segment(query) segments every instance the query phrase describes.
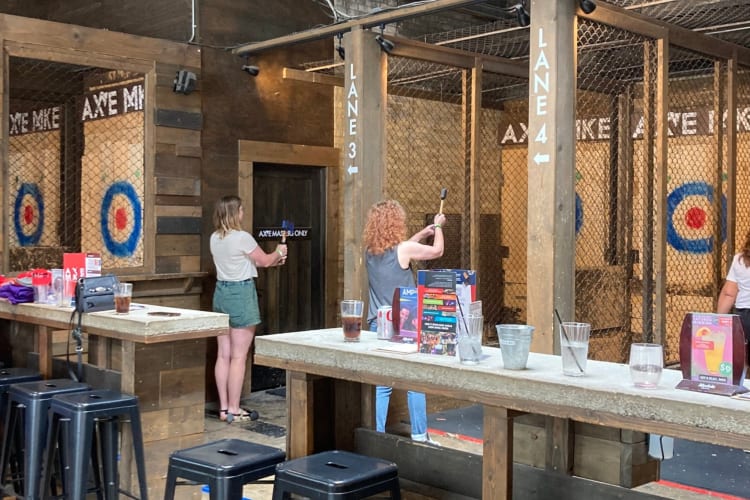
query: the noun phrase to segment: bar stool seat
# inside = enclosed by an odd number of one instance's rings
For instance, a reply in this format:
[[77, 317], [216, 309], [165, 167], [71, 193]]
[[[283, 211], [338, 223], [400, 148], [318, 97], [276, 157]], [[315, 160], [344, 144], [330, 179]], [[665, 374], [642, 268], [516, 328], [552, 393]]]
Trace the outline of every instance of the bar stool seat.
[[289, 499], [292, 493], [313, 499], [323, 499], [352, 500], [364, 498], [384, 492], [389, 491], [392, 499], [401, 499], [397, 464], [388, 461], [344, 451], [334, 450], [288, 461], [277, 465], [273, 493], [273, 500]]
[[279, 449], [236, 439], [224, 439], [173, 452], [170, 457], [164, 500], [173, 500], [178, 477], [209, 486], [210, 500], [233, 500], [242, 498], [243, 485], [273, 474], [276, 466], [285, 460], [285, 452]]
[[[0, 455], [0, 477], [4, 477], [9, 463], [13, 444], [18, 448], [24, 450], [23, 481], [24, 498], [37, 499], [40, 494], [40, 484], [41, 468], [46, 442], [46, 437], [49, 410], [53, 396], [57, 395], [82, 392], [90, 389], [90, 385], [67, 379], [51, 379], [53, 380], [25, 382], [11, 385], [8, 391], [8, 403], [6, 413], [2, 451]], [[20, 434], [24, 445], [18, 443]], [[19, 431], [23, 425], [23, 432]]]
[[10, 387], [15, 384], [41, 380], [41, 375], [38, 371], [26, 368], [22, 368], [0, 368], [0, 417], [4, 421], [8, 397], [7, 394]]
[[[118, 466], [117, 461], [120, 421], [123, 416], [130, 422], [132, 442], [138, 477], [141, 500], [147, 500], [147, 482], [145, 468], [145, 459], [141, 423], [137, 397], [107, 389], [97, 389], [82, 393], [56, 396], [51, 400], [49, 426], [47, 434], [47, 445], [56, 440], [61, 432], [63, 462], [65, 466], [62, 497], [75, 500], [84, 500], [86, 492], [89, 459], [99, 451], [92, 448], [97, 427], [101, 440], [102, 471], [105, 499], [116, 499], [120, 497]], [[52, 456], [48, 452], [45, 461], [43, 483], [48, 485]], [[123, 493], [134, 498], [127, 492]]]

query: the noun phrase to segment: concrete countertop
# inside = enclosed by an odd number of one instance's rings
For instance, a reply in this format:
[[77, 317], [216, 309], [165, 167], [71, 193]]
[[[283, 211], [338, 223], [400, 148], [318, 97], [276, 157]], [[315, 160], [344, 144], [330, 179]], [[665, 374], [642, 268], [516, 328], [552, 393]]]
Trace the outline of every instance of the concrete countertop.
[[[150, 343], [209, 337], [227, 333], [229, 328], [228, 315], [224, 314], [197, 310], [176, 308], [146, 304], [132, 303], [130, 312], [126, 314], [117, 314], [114, 310], [86, 313], [82, 314], [81, 323], [83, 331], [96, 335], [144, 343]], [[61, 307], [43, 304], [26, 303], [15, 305], [0, 299], [0, 318], [62, 329], [70, 329], [78, 320], [72, 307]]]
[[379, 350], [391, 343], [376, 338], [375, 332], [363, 332], [359, 343], [344, 343], [341, 328], [261, 336], [256, 338], [255, 355], [258, 363], [324, 376], [443, 394], [465, 400], [528, 412], [572, 419], [596, 424], [620, 427], [736, 447], [750, 448], [750, 400], [739, 400], [724, 396], [674, 389], [682, 379], [681, 371], [664, 370], [659, 386], [654, 389], [637, 389], [630, 380], [629, 367], [624, 364], [588, 360], [585, 377], [572, 377], [561, 374], [561, 356], [531, 353], [525, 370], [503, 370], [500, 349], [484, 346], [482, 360], [475, 366], [461, 365], [456, 357], [414, 353], [402, 354]]

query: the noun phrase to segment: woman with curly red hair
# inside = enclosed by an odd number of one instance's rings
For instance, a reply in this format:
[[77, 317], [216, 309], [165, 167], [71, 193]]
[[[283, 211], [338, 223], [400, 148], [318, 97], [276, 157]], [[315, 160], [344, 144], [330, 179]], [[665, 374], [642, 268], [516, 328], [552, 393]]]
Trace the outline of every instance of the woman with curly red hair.
[[[374, 204], [369, 210], [363, 233], [363, 241], [369, 286], [369, 306], [367, 319], [371, 330], [375, 331], [378, 307], [391, 305], [394, 292], [398, 287], [415, 287], [414, 275], [411, 268], [411, 260], [432, 260], [442, 256], [444, 249], [444, 239], [442, 228], [447, 218], [441, 213], [434, 216], [433, 224], [429, 225], [407, 239], [406, 213], [401, 205], [395, 200], [386, 200]], [[429, 438], [427, 431], [426, 399], [423, 393], [408, 391], [407, 396], [412, 430], [411, 435], [415, 441], [427, 442], [437, 444]], [[392, 387], [376, 386], [376, 431], [384, 432], [390, 397], [392, 392]], [[434, 236], [432, 245], [426, 245], [419, 242], [430, 236]]]

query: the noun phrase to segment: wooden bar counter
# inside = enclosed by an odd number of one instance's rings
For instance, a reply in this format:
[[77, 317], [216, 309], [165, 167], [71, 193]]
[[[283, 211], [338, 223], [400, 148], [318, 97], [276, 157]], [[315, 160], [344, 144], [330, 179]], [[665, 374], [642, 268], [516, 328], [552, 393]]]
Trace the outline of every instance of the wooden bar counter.
[[[88, 345], [83, 381], [97, 388], [110, 388], [136, 395], [139, 399], [144, 435], [149, 492], [149, 498], [162, 498], [169, 454], [173, 451], [203, 442], [206, 377], [206, 339], [228, 333], [228, 316], [224, 314], [146, 304], [133, 303], [128, 314], [117, 314], [113, 311], [85, 313], [80, 324]], [[78, 372], [74, 340], [69, 341], [69, 356], [53, 356], [53, 336], [69, 337], [78, 320], [73, 317], [73, 309], [40, 304], [12, 304], [0, 300], [0, 319], [8, 320], [4, 343], [14, 350], [14, 360], [27, 357], [27, 363], [14, 363], [34, 367], [38, 359], [38, 367], [46, 378], [68, 377], [69, 371]], [[137, 492], [129, 447], [123, 446], [121, 483], [124, 488]]]
[[[372, 385], [385, 385], [443, 395], [484, 405], [482, 465], [476, 476], [471, 474], [469, 459], [459, 473], [481, 482], [481, 492], [472, 496], [490, 499], [512, 499], [514, 473], [513, 456], [513, 418], [525, 412], [610, 427], [665, 435], [738, 448], [750, 449], [750, 401], [674, 389], [681, 378], [681, 372], [666, 369], [658, 388], [651, 390], [638, 389], [631, 384], [628, 365], [589, 360], [585, 377], [562, 376], [560, 356], [531, 353], [526, 370], [503, 370], [499, 349], [484, 346], [482, 362], [475, 366], [461, 365], [456, 358], [423, 354], [400, 354], [378, 350], [389, 343], [376, 339], [376, 333], [363, 331], [360, 343], [344, 343], [341, 328], [263, 336], [256, 339], [255, 363], [287, 369], [288, 438], [287, 451], [289, 458], [306, 455], [330, 446], [356, 450], [355, 440], [364, 427], [372, 429], [373, 416]], [[322, 396], [315, 383], [323, 379], [333, 379], [334, 396]], [[433, 448], [434, 459], [449, 462], [448, 450]], [[325, 432], [331, 432], [331, 440], [325, 441]], [[334, 425], [328, 430], [321, 422]]]

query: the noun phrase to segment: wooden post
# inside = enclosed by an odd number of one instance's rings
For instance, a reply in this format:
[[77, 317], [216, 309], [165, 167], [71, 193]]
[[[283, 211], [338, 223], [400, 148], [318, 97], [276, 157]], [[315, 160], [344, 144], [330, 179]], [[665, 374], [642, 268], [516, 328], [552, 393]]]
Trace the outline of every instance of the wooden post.
[[374, 39], [375, 34], [358, 26], [344, 38], [346, 58], [345, 68], [344, 105], [343, 204], [344, 279], [343, 286], [344, 298], [367, 300], [367, 278], [363, 259], [362, 230], [368, 208], [382, 197], [386, 159], [385, 136], [387, 64], [387, 56]]
[[655, 240], [654, 251], [655, 291], [653, 342], [664, 344], [667, 313], [666, 309], [667, 253], [666, 227], [667, 223], [667, 204], [668, 124], [667, 119], [669, 96], [668, 91], [669, 39], [665, 37], [656, 41], [657, 55], [656, 80], [656, 101], [655, 105], [656, 117], [656, 134], [654, 155], [655, 159], [655, 174], [656, 190], [654, 194], [655, 202], [655, 213], [659, 215], [655, 222], [654, 233]]
[[286, 441], [287, 459], [293, 459], [309, 455], [314, 452], [314, 415], [313, 376], [300, 372], [287, 371], [286, 377], [287, 397], [287, 426], [288, 432]]
[[574, 282], [575, 242], [575, 109], [576, 65], [574, 37], [576, 32], [575, 2], [552, 2], [532, 0], [532, 21], [530, 29], [530, 75], [528, 170], [527, 323], [536, 327], [531, 350], [548, 353], [559, 352], [559, 339], [555, 332], [554, 310], [557, 309], [564, 320], [573, 320], [575, 291]]
[[523, 413], [489, 405], [484, 405], [483, 425], [484, 433], [482, 478], [483, 476], [482, 498], [512, 500], [513, 468], [513, 418]]

